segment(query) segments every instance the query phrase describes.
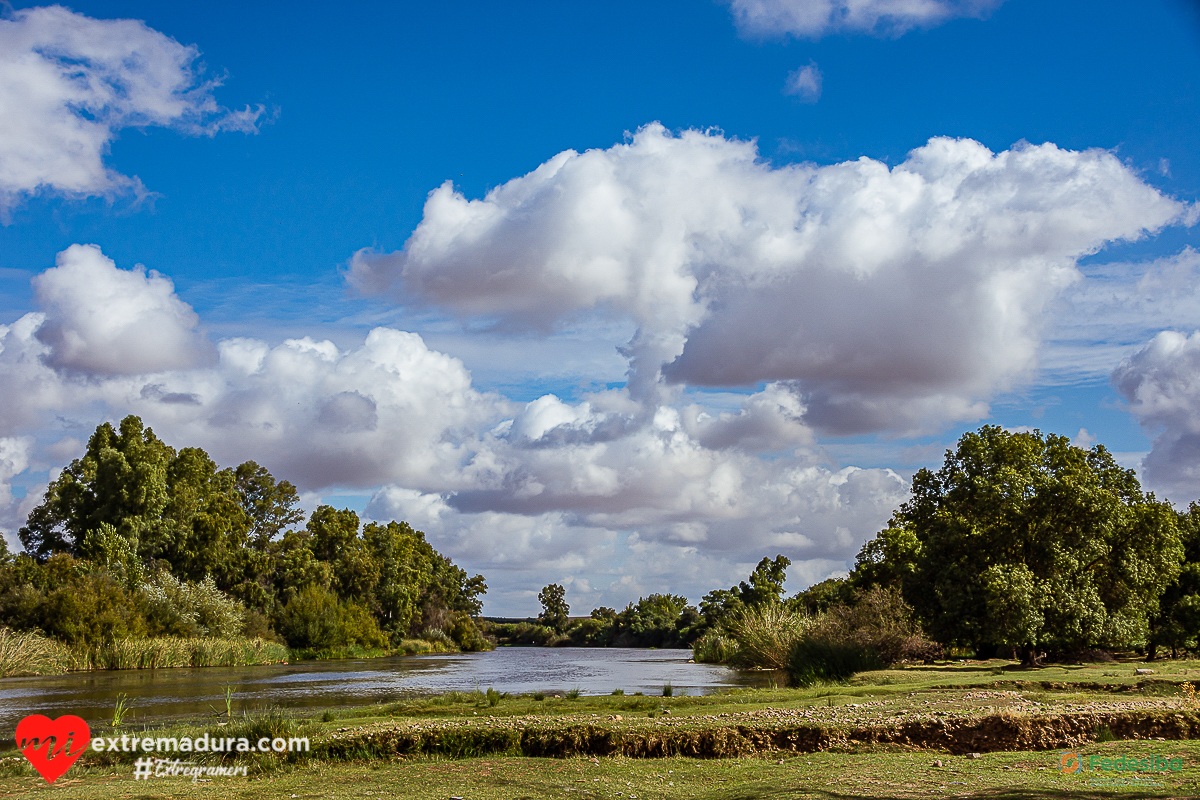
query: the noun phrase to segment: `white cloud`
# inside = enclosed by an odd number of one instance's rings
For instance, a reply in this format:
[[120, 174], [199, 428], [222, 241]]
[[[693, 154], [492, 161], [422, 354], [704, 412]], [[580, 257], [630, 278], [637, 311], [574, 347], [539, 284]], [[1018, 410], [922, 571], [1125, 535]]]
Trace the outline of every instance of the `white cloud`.
[[[1146, 341], [1164, 328], [1191, 330], [1200, 328], [1200, 252], [1186, 246], [1180, 253], [1145, 263], [1115, 262], [1081, 267], [1086, 279], [1071, 286], [1054, 306], [1052, 324], [1047, 334], [1048, 344], [1043, 359], [1043, 373], [1049, 381], [1074, 382], [1108, 376], [1121, 361], [1142, 347]], [[1184, 221], [1194, 224], [1194, 216]]]
[[[0, 415], [0, 527], [10, 536], [37, 497], [14, 500], [9, 489], [15, 476], [74, 457], [95, 424], [135, 412], [169, 445], [203, 447], [222, 465], [253, 459], [301, 487], [308, 507], [324, 492], [375, 492], [367, 512], [378, 518], [401, 517], [428, 531], [437, 547], [493, 580], [492, 610], [524, 612], [530, 581], [569, 583], [575, 602], [622, 605], [650, 586], [693, 596], [740, 578], [764, 554], [786, 553], [806, 576], [846, 567], [861, 543], [878, 529], [908, 490], [902, 478], [886, 470], [833, 469], [818, 462], [797, 394], [781, 383], [714, 408], [695, 395], [686, 403], [639, 403], [624, 389], [598, 391], [569, 402], [551, 393], [522, 405], [477, 390], [461, 361], [430, 349], [416, 333], [374, 328], [360, 345], [346, 348], [307, 336], [273, 344], [246, 338], [222, 339], [212, 362], [184, 363], [127, 352], [118, 362], [144, 367], [141, 373], [99, 368], [79, 353], [121, 352], [121, 330], [89, 322], [121, 300], [133, 309], [113, 315], [123, 321], [144, 319], [144, 310], [183, 309], [190, 326], [193, 316], [165, 277], [122, 272], [94, 248], [74, 247], [37, 280], [38, 289], [79, 287], [66, 301], [54, 292], [40, 294], [47, 307], [0, 329], [0, 379], [12, 394]], [[80, 340], [73, 369], [54, 368], [56, 339], [43, 334], [53, 322]], [[169, 353], [177, 349], [169, 336], [143, 335]], [[125, 286], [124, 299], [94, 287]], [[77, 276], [63, 264], [86, 267]]]
[[96, 20], [59, 6], [16, 10], [0, 21], [0, 219], [5, 219], [23, 197], [42, 190], [73, 197], [114, 196], [130, 192], [145, 194], [138, 178], [120, 174], [103, 164], [109, 145], [122, 128], [155, 126], [172, 128], [193, 135], [212, 135], [221, 130], [255, 131], [263, 107], [235, 112], [221, 107], [212, 96], [221, 79], [204, 77], [196, 63], [199, 53], [136, 20]]
[[914, 28], [929, 28], [955, 18], [982, 17], [1001, 4], [1004, 0], [725, 0], [731, 8], [737, 26], [744, 35], [765, 38], [792, 36], [801, 38], [818, 39], [831, 33], [862, 33], [886, 36], [899, 36]]
[[821, 72], [814, 62], [806, 66], [789, 73], [785, 82], [784, 93], [795, 97], [803, 103], [815, 103], [821, 97], [823, 76]]
[[175, 295], [172, 281], [155, 271], [121, 270], [94, 245], [73, 245], [57, 255], [56, 266], [33, 278], [33, 287], [46, 317], [36, 337], [50, 348], [44, 359], [52, 367], [96, 375], [140, 374], [194, 366], [213, 359], [215, 351], [198, 329], [199, 316]]
[[805, 423], [821, 431], [841, 434], [886, 430], [907, 433], [985, 416], [988, 396], [1024, 379], [1035, 365], [1045, 309], [1058, 293], [1080, 277], [1075, 262], [1110, 241], [1135, 239], [1187, 216], [1188, 208], [1156, 191], [1107, 151], [1072, 152], [1047, 144], [994, 153], [971, 140], [933, 139], [894, 168], [866, 158], [827, 166], [794, 165], [777, 168], [758, 160], [755, 144], [692, 130], [673, 136], [656, 123], [611, 149], [561, 153], [529, 174], [495, 188], [482, 200], [468, 200], [447, 183], [430, 194], [423, 219], [402, 251], [385, 255], [361, 250], [352, 261], [351, 280], [362, 289], [439, 306], [462, 316], [545, 330], [591, 312], [627, 316], [639, 326], [628, 346], [631, 394], [651, 411], [664, 399], [663, 373], [671, 381], [719, 388], [784, 380], [803, 399]]
[[1114, 384], [1136, 418], [1154, 438], [1152, 450], [1142, 461], [1142, 473], [1149, 486], [1177, 503], [1185, 504], [1200, 497], [1200, 330], [1189, 335], [1174, 331], [1161, 331], [1141, 350], [1120, 364], [1112, 376]]

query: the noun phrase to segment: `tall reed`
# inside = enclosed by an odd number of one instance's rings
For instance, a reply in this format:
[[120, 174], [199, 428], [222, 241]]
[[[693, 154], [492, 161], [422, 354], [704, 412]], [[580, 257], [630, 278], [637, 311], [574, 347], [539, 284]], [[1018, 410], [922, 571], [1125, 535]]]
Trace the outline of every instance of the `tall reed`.
[[731, 633], [737, 644], [737, 651], [731, 662], [736, 666], [782, 670], [788, 667], [793, 648], [803, 637], [812, 620], [806, 615], [789, 610], [778, 604], [769, 604], [746, 609], [731, 624]]
[[178, 667], [245, 666], [288, 662], [289, 650], [283, 645], [258, 638], [233, 637], [229, 638], [202, 637], [198, 638], [159, 637], [146, 639], [120, 639], [76, 650], [76, 656], [84, 669], [148, 669]]
[[61, 674], [75, 667], [77, 660], [70, 648], [56, 641], [33, 632], [17, 632], [5, 627], [0, 627], [0, 677], [51, 675]]

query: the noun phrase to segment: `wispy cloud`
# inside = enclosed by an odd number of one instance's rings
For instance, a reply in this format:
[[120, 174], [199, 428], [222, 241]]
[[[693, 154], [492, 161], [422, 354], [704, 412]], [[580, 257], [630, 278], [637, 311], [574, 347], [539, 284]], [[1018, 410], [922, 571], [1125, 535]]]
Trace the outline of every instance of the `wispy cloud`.
[[823, 76], [815, 63], [810, 62], [810, 64], [789, 73], [783, 90], [785, 94], [792, 96], [805, 103], [815, 103], [821, 97]]
[[196, 47], [186, 46], [136, 20], [97, 20], [58, 6], [17, 10], [0, 20], [0, 221], [5, 221], [22, 198], [42, 190], [74, 198], [148, 193], [137, 178], [111, 170], [103, 163], [110, 144], [122, 128], [153, 126], [171, 128], [190, 135], [211, 135], [228, 130], [255, 132], [265, 109], [261, 106], [235, 111], [219, 106], [213, 95], [222, 78], [203, 76]]
[[983, 17], [1001, 4], [1004, 0], [725, 0], [731, 8], [737, 26], [744, 35], [761, 38], [793, 37], [815, 39], [834, 33], [861, 33], [883, 36], [899, 36], [912, 29], [933, 27], [954, 18]]

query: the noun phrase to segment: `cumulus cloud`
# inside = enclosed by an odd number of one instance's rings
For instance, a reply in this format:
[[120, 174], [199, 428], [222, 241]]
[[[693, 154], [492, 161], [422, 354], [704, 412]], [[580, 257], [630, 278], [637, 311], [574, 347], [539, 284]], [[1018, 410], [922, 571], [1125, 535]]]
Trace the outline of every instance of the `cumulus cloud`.
[[1154, 438], [1152, 450], [1142, 462], [1143, 475], [1151, 487], [1165, 494], [1175, 502], [1185, 504], [1200, 497], [1200, 330], [1189, 335], [1174, 331], [1162, 331], [1139, 351], [1121, 363], [1112, 375], [1113, 383], [1137, 419]]
[[821, 94], [823, 77], [821, 72], [814, 62], [806, 66], [789, 73], [785, 82], [784, 93], [795, 97], [802, 102], [809, 103], [816, 103]]
[[1004, 0], [726, 0], [732, 11], [736, 25], [744, 35], [760, 38], [792, 37], [815, 39], [834, 33], [863, 33], [884, 36], [899, 36], [914, 28], [929, 28], [955, 18], [984, 16], [1001, 4]]
[[823, 432], [842, 434], [887, 430], [907, 433], [986, 415], [988, 395], [1024, 378], [1035, 364], [1045, 309], [1058, 293], [1080, 277], [1075, 261], [1114, 240], [1133, 240], [1187, 215], [1188, 207], [1164, 196], [1106, 151], [1069, 152], [1052, 144], [1019, 146], [996, 154], [975, 141], [935, 138], [893, 168], [868, 158], [838, 164], [773, 166], [758, 159], [755, 145], [711, 132], [686, 131], [674, 136], [655, 123], [611, 149], [561, 153], [531, 172], [470, 201], [447, 183], [430, 193], [422, 220], [402, 251], [384, 254], [363, 250], [352, 259], [350, 279], [362, 290], [440, 306], [462, 316], [545, 330], [589, 312], [628, 316], [639, 328], [626, 347], [632, 396], [652, 407], [659, 402], [664, 380], [713, 387], [751, 386], [768, 381], [785, 382], [803, 398], [805, 422]]
[[33, 288], [46, 317], [35, 335], [49, 348], [44, 360], [52, 367], [94, 375], [140, 374], [194, 366], [209, 360], [216, 354], [207, 339], [198, 331], [199, 316], [176, 295], [172, 281], [155, 271], [121, 270], [95, 245], [75, 245], [57, 255], [56, 266], [33, 278]]
[[[8, 390], [0, 404], [0, 528], [10, 535], [37, 496], [14, 500], [9, 486], [35, 462], [59, 464], [76, 455], [94, 424], [135, 412], [171, 445], [199, 445], [227, 466], [252, 458], [300, 487], [313, 504], [323, 491], [373, 491], [368, 517], [405, 519], [429, 532], [438, 548], [493, 579], [493, 611], [523, 613], [530, 582], [569, 584], [573, 602], [621, 605], [645, 591], [666, 589], [698, 598], [706, 590], [740, 579], [764, 553], [786, 553], [806, 576], [841, 570], [907, 492], [904, 480], [890, 471], [831, 467], [819, 461], [797, 392], [777, 382], [718, 409], [705, 404], [703, 393], [672, 403], [639, 402], [625, 388], [591, 392], [569, 401], [551, 393], [522, 404], [476, 389], [462, 361], [431, 349], [418, 334], [377, 327], [356, 347], [303, 336], [276, 344], [245, 338], [222, 339], [212, 360], [155, 359], [124, 348], [123, 327], [96, 321], [118, 301], [95, 286], [123, 286], [128, 308], [112, 315], [123, 324], [142, 324], [160, 312], [187, 334], [195, 317], [162, 276], [123, 272], [94, 248], [75, 246], [36, 281], [44, 308], [0, 329], [0, 378]], [[179, 349], [170, 335], [155, 335], [152, 325], [141, 337], [172, 353]], [[38, 450], [30, 431], [55, 442]], [[125, 354], [111, 363], [94, 360], [109, 351]], [[73, 336], [81, 343], [74, 351], [59, 346]]]
[[110, 197], [129, 192], [145, 194], [137, 178], [120, 174], [103, 164], [110, 144], [122, 128], [155, 126], [172, 128], [191, 135], [212, 135], [222, 130], [255, 131], [264, 108], [231, 111], [218, 105], [213, 94], [222, 79], [204, 77], [196, 47], [183, 45], [137, 20], [95, 20], [58, 5], [13, 11], [0, 21], [0, 219], [6, 218], [23, 197], [42, 190], [73, 197]]

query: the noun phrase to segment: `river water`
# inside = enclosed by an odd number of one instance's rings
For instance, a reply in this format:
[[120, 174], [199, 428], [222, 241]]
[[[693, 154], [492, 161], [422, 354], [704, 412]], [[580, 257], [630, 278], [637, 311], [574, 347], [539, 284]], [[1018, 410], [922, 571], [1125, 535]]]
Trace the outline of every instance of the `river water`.
[[231, 691], [234, 714], [274, 706], [300, 709], [316, 707], [372, 705], [422, 693], [495, 689], [501, 692], [563, 694], [575, 688], [583, 694], [609, 694], [615, 689], [659, 695], [669, 683], [677, 694], [704, 694], [731, 688], [762, 685], [770, 679], [761, 673], [740, 672], [720, 666], [690, 663], [691, 651], [606, 648], [540, 648], [506, 647], [484, 653], [303, 662], [287, 665], [84, 672], [53, 677], [0, 679], [0, 731], [12, 731], [23, 716], [38, 713], [54, 718], [66, 713], [81, 716], [92, 726], [111, 720], [119, 696], [124, 695], [135, 724], [179, 716], [224, 712], [227, 686]]

